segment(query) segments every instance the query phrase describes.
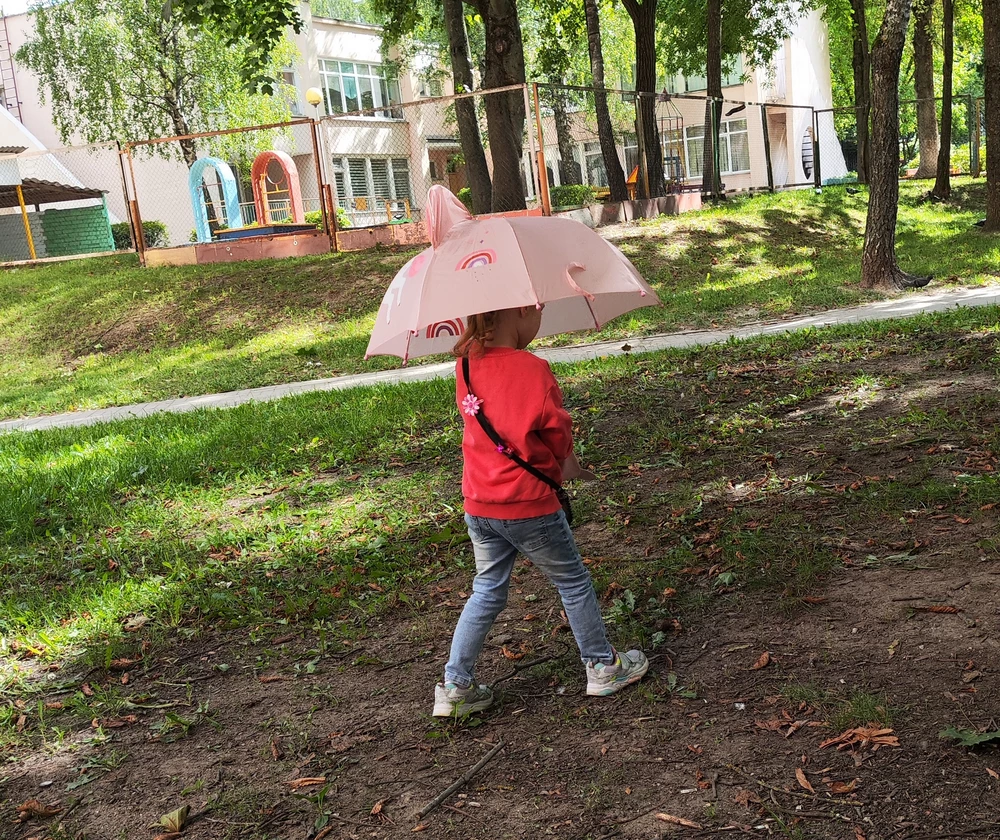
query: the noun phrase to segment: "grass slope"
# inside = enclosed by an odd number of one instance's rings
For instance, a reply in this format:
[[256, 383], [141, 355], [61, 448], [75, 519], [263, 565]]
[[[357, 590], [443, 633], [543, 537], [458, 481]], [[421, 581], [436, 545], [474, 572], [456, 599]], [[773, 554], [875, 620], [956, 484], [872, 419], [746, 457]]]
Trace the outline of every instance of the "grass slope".
[[[281, 261], [142, 270], [127, 256], [0, 271], [0, 419], [238, 389], [396, 366], [398, 359], [362, 360], [375, 311], [392, 276], [414, 252], [378, 251]], [[617, 320], [593, 338], [742, 323], [858, 303], [881, 296], [858, 288], [858, 271], [867, 196], [832, 187], [816, 197], [810, 190], [740, 199], [677, 218], [662, 218], [605, 231], [631, 258], [667, 304], [663, 308], [642, 310]], [[959, 179], [949, 204], [919, 204], [920, 184], [902, 184], [898, 250], [905, 269], [936, 274], [935, 284], [990, 282], [1000, 267], [1000, 245], [971, 226], [983, 207], [983, 184]], [[581, 340], [572, 335], [557, 340], [566, 343]]]

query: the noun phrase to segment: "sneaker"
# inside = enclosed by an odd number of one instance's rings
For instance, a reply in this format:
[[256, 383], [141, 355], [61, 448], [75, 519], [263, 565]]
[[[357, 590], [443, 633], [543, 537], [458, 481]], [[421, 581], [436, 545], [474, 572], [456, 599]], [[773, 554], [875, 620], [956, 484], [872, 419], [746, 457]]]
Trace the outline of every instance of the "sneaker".
[[450, 683], [438, 683], [435, 687], [435, 702], [432, 715], [436, 717], [463, 717], [490, 707], [494, 701], [493, 691], [485, 685], [473, 685], [466, 688]]
[[587, 681], [587, 694], [593, 696], [606, 696], [611, 695], [640, 680], [647, 672], [649, 665], [648, 659], [641, 651], [633, 650], [624, 653], [615, 651], [616, 659], [613, 664], [593, 663], [586, 665]]

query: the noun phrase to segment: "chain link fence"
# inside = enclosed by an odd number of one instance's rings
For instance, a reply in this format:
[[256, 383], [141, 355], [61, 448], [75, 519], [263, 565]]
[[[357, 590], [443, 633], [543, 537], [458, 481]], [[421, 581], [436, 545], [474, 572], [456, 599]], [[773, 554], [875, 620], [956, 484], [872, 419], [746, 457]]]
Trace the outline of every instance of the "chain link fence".
[[197, 243], [227, 242], [267, 234], [301, 231], [326, 231], [318, 150], [311, 120], [302, 119], [281, 124], [148, 140], [130, 144], [125, 149], [135, 224], [142, 225], [143, 235], [140, 250], [185, 247]]
[[[538, 84], [540, 145], [544, 153], [547, 180], [553, 209], [612, 198], [618, 169], [624, 177], [624, 200], [684, 193], [748, 193], [814, 185], [816, 174], [817, 134], [812, 107], [713, 99], [704, 96], [638, 93], [626, 90], [597, 91], [593, 88]], [[847, 171], [839, 145], [826, 154], [826, 171], [843, 177]], [[606, 110], [607, 121], [597, 116]], [[717, 126], [718, 145], [713, 142]]]
[[101, 254], [132, 246], [121, 159], [117, 144], [111, 143], [43, 150], [28, 150], [0, 156], [0, 263]]
[[[423, 222], [428, 190], [435, 184], [449, 188], [476, 214], [525, 211], [540, 208], [533, 116], [525, 85], [355, 110], [326, 116], [319, 122], [325, 177], [337, 212], [338, 242], [348, 250], [369, 241], [383, 241], [376, 229]], [[330, 91], [324, 91], [328, 111], [332, 110]], [[346, 100], [355, 105], [357, 98]]]

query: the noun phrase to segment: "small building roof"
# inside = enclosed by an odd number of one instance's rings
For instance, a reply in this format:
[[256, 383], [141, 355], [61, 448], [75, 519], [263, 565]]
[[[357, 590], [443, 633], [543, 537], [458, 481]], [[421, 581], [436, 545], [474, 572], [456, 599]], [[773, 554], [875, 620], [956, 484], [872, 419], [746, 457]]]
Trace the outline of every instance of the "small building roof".
[[[63, 184], [39, 179], [25, 178], [21, 184], [24, 200], [26, 205], [50, 204], [83, 199], [101, 198], [106, 191], [97, 189]], [[19, 202], [15, 186], [0, 186], [0, 208], [6, 208], [19, 207]]]

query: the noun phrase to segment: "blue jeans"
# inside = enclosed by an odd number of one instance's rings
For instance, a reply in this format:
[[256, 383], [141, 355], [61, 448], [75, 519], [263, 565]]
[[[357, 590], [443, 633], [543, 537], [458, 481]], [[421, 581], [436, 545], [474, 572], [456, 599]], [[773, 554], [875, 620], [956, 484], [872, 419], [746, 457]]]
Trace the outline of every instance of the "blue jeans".
[[490, 628], [507, 603], [510, 578], [518, 552], [524, 554], [557, 588], [583, 661], [587, 663], [612, 663], [614, 652], [609, 642], [589, 572], [583, 564], [564, 513], [561, 509], [554, 514], [518, 520], [502, 520], [466, 515], [466, 521], [473, 546], [477, 570], [470, 597], [466, 603], [455, 630], [449, 659], [445, 671], [445, 680], [467, 688], [474, 683], [474, 667]]

